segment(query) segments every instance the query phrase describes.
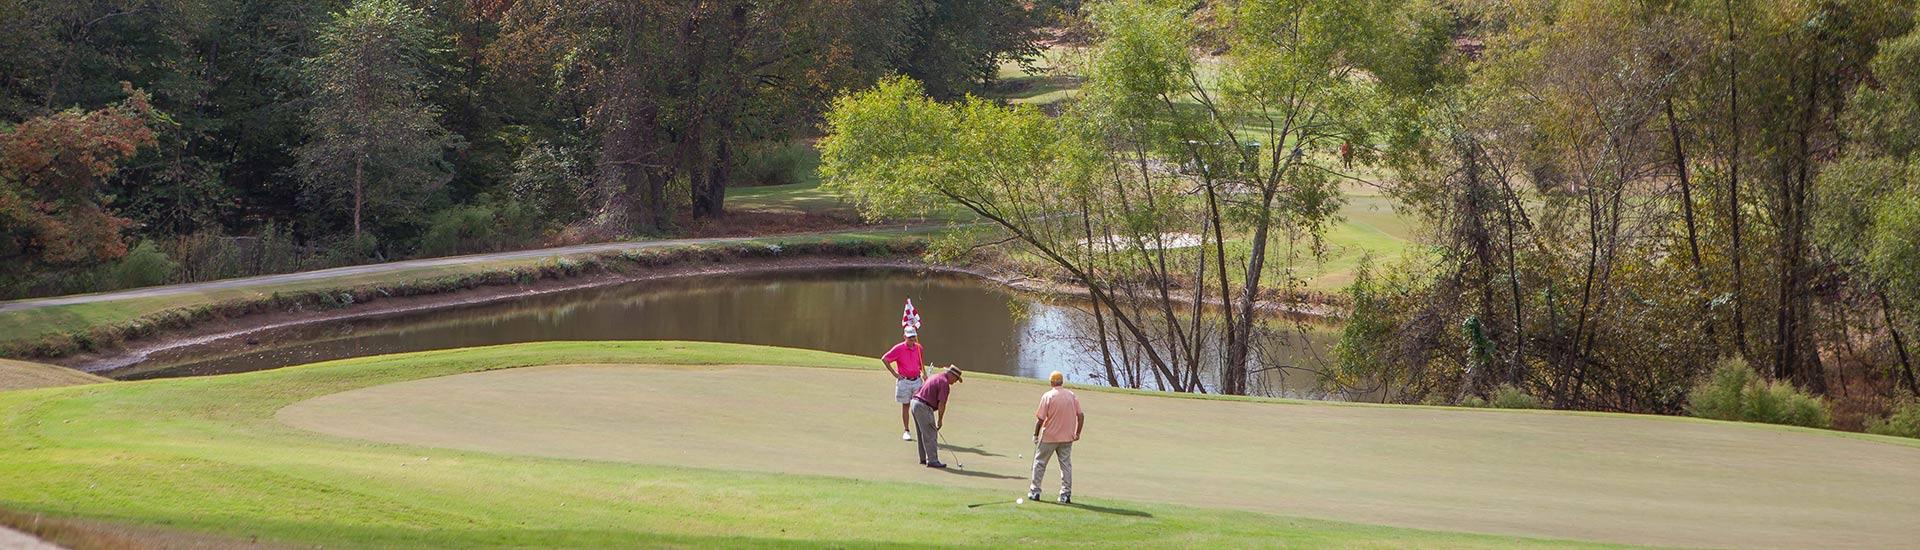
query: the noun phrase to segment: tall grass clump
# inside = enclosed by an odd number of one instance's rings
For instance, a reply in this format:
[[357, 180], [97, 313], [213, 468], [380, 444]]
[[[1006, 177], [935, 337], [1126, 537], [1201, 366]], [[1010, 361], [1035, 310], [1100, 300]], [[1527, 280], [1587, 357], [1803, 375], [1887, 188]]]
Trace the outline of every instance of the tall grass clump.
[[1920, 399], [1915, 399], [1895, 407], [1893, 411], [1885, 418], [1868, 419], [1866, 427], [1867, 432], [1882, 435], [1915, 438], [1920, 438]]
[[1831, 426], [1831, 412], [1826, 402], [1820, 398], [1801, 391], [1786, 381], [1767, 381], [1753, 371], [1744, 360], [1735, 358], [1719, 361], [1706, 381], [1693, 388], [1689, 396], [1688, 408], [1691, 415], [1702, 418], [1826, 428]]

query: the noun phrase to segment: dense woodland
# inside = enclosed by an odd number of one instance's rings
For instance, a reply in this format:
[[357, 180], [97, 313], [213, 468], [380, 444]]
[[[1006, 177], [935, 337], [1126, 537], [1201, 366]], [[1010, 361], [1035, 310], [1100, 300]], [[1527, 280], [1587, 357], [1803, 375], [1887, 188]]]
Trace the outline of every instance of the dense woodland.
[[[1383, 188], [1431, 229], [1431, 252], [1373, 259], [1342, 300], [1351, 311], [1330, 366], [1318, 370], [1324, 385], [1400, 401], [1694, 414], [1810, 424], [1916, 431], [1914, 351], [1920, 296], [1920, 39], [1911, 2], [1868, 0], [1567, 1], [1561, 2], [1244, 0], [1196, 5], [1148, 0], [1119, 0], [1090, 5], [1085, 94], [1056, 117], [1019, 107], [937, 101], [910, 81], [890, 81], [836, 103], [824, 149], [828, 180], [878, 213], [914, 210], [913, 193], [932, 192], [979, 214], [1013, 236], [1001, 244], [1089, 290], [1110, 384], [1222, 393], [1254, 392], [1249, 374], [1308, 366], [1262, 364], [1247, 351], [1263, 329], [1251, 322], [1257, 301], [1288, 303], [1291, 271], [1270, 268], [1311, 261], [1346, 186]], [[1177, 249], [1161, 241], [1178, 234], [1203, 234], [1203, 246]], [[1224, 336], [1218, 350], [1199, 345], [1208, 333]]]
[[1061, 7], [1008, 0], [841, 0], [674, 2], [643, 0], [375, 0], [294, 2], [251, 0], [0, 1], [0, 289], [4, 298], [221, 277], [541, 243], [663, 233], [725, 212], [724, 190], [743, 168], [786, 160], [792, 139], [812, 133], [826, 99], [887, 74], [913, 75], [945, 98], [976, 90], [994, 76], [1001, 62], [1034, 54], [1042, 27]]

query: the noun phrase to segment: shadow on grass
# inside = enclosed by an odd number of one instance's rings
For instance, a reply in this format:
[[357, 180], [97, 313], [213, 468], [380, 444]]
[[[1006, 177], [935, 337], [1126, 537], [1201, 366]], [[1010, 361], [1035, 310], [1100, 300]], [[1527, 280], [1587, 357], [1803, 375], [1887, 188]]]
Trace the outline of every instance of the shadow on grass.
[[1004, 457], [1004, 454], [998, 454], [985, 451], [977, 447], [966, 447], [948, 444], [940, 444], [939, 448], [958, 453], [965, 453], [982, 456], [991, 457]]
[[1154, 517], [1152, 514], [1142, 511], [1100, 506], [1081, 503], [1066, 503], [1048, 502], [1056, 505], [1066, 507], [1086, 510], [1100, 513], [1136, 517], [1150, 518]]
[[[1079, 509], [1106, 514], [1145, 518], [1154, 518], [1152, 514], [1143, 511], [1092, 505], [1081, 503], [1060, 504], [1056, 502], [1037, 500], [1033, 500], [1034, 504], [1052, 504], [1063, 507]], [[965, 507], [971, 509], [998, 504], [1013, 505], [1018, 505], [1004, 500], [969, 504]]]
[[1011, 476], [967, 469], [950, 465], [949, 467], [940, 470], [950, 474], [963, 476], [996, 479], [1007, 479], [1012, 480], [1025, 478], [1017, 476]]

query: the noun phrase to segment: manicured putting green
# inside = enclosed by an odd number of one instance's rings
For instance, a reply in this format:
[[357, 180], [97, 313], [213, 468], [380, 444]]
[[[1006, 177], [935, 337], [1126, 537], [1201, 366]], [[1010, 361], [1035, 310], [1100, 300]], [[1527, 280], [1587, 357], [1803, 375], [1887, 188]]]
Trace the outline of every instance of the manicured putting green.
[[[1075, 507], [1011, 503], [1020, 490], [1015, 480], [984, 481], [912, 468], [880, 474], [906, 459], [885, 404], [873, 410], [873, 359], [794, 349], [687, 342], [551, 342], [362, 358], [244, 374], [0, 392], [0, 523], [74, 547], [100, 546], [99, 541], [139, 541], [128, 546], [191, 547], [249, 546], [251, 540], [288, 546], [341, 548], [608, 547], [849, 547], [925, 545], [1003, 548], [1016, 545], [1117, 547], [1469, 548], [1576, 545], [1560, 540], [1422, 530], [1120, 499], [1109, 482], [1089, 480]], [[861, 402], [838, 408], [824, 402], [810, 414], [873, 423], [856, 431], [886, 453], [863, 453], [857, 475], [797, 475], [752, 464], [823, 460], [857, 437], [839, 437], [810, 449], [779, 445], [763, 420], [784, 414], [725, 408], [755, 452], [781, 460], [754, 458], [743, 470], [462, 450], [338, 437], [291, 426], [277, 418], [288, 406], [314, 398], [382, 385], [482, 371], [573, 364], [733, 365], [753, 363], [821, 368], [739, 370], [822, 380], [846, 380]], [[620, 446], [622, 436], [661, 440], [679, 428], [661, 423], [654, 432], [616, 425], [647, 402], [637, 400], [600, 418], [546, 414], [558, 401], [526, 409], [568, 439]], [[705, 390], [728, 400], [781, 397], [742, 393], [755, 385]], [[734, 458], [710, 455], [696, 458], [671, 457], [665, 464], [723, 463]], [[1026, 401], [1040, 388], [1007, 383], [1012, 401]], [[977, 409], [956, 418], [984, 430], [989, 418]], [[697, 422], [669, 414], [655, 418], [712, 427], [718, 418]], [[666, 441], [690, 456], [699, 440]], [[611, 368], [607, 372], [659, 373], [659, 367]], [[685, 413], [713, 409], [714, 404], [686, 402]], [[1001, 469], [989, 460], [967, 460], [969, 467]], [[423, 408], [392, 419], [401, 424], [426, 413]], [[961, 391], [991, 387], [983, 376]], [[475, 422], [495, 422], [501, 417], [490, 411]], [[823, 423], [827, 435], [850, 429]], [[465, 399], [455, 395], [434, 395], [428, 401]], [[507, 387], [501, 397], [526, 389]]]
[[[1920, 448], [1885, 440], [1803, 430], [1660, 417], [1210, 400], [1084, 390], [1079, 393], [1089, 415], [1086, 439], [1076, 445], [1077, 495], [1433, 529], [1659, 545], [1760, 547], [1897, 546], [1920, 539]], [[317, 397], [285, 408], [277, 416], [290, 425], [337, 436], [485, 452], [987, 488], [1009, 499], [1024, 491], [1033, 405], [1043, 385], [978, 375], [955, 389], [947, 437], [966, 469], [942, 473], [917, 466], [910, 443], [902, 442], [889, 379], [878, 371], [754, 366], [677, 367], [586, 365], [525, 368], [415, 380]]]

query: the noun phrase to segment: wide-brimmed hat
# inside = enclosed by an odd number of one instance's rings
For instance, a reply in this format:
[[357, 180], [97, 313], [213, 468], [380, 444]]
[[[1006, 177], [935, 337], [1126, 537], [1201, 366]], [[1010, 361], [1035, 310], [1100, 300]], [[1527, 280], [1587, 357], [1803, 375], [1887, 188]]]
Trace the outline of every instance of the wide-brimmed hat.
[[953, 381], [962, 381], [963, 376], [962, 370], [958, 367], [953, 365], [948, 365], [950, 366], [944, 371], [955, 380]]

